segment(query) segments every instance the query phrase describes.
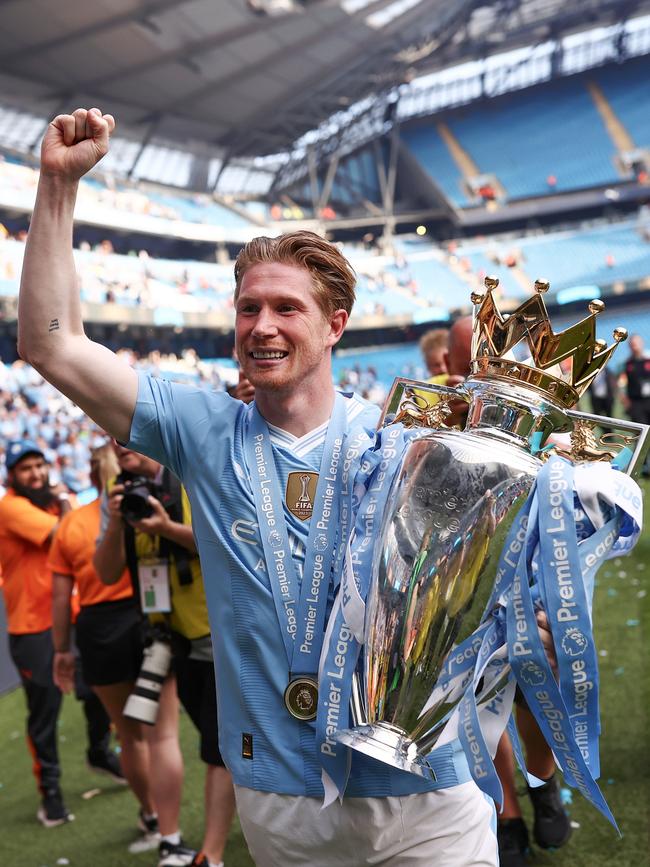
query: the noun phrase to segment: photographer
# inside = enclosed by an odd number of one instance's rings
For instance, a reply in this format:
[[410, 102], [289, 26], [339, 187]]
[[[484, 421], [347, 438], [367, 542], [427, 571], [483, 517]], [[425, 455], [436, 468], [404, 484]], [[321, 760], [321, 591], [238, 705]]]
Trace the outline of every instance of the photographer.
[[152, 780], [161, 834], [159, 867], [192, 863], [201, 867], [220, 864], [234, 808], [234, 798], [230, 776], [224, 766], [218, 746], [216, 699], [210, 632], [202, 578], [191, 525], [191, 514], [185, 493], [176, 479], [157, 462], [116, 444], [114, 448], [122, 472], [107, 489], [102, 502], [102, 530], [94, 561], [96, 570], [105, 583], [113, 583], [128, 565], [143, 610], [156, 634], [154, 644], [172, 643], [173, 671], [162, 684], [161, 702], [168, 703], [175, 679], [179, 697], [201, 735], [201, 758], [206, 764], [206, 810], [204, 843], [200, 855], [183, 845], [178, 827], [182, 782], [182, 758], [178, 747], [176, 714], [168, 735], [173, 742], [174, 768], [172, 774], [165, 770], [157, 784], [158, 769], [153, 768]]
[[[121, 747], [120, 759], [123, 772], [140, 805], [138, 825], [145, 836], [128, 847], [131, 852], [145, 851], [158, 845], [160, 837], [150, 783], [150, 767], [165, 762], [165, 742], [159, 743], [157, 730], [123, 714], [124, 704], [131, 693], [143, 660], [142, 619], [139, 603], [134, 596], [130, 575], [126, 569], [115, 583], [108, 586], [101, 582], [92, 564], [100, 522], [100, 499], [68, 513], [61, 521], [49, 552], [49, 564], [53, 574], [52, 611], [52, 631], [55, 651], [53, 675], [55, 684], [64, 694], [72, 689], [77, 661], [72, 649], [71, 601], [76, 591], [81, 609], [76, 622], [75, 637], [84, 680], [101, 700], [117, 731]], [[114, 478], [119, 469], [112, 445], [107, 444], [91, 451], [90, 479], [100, 495], [109, 479]]]

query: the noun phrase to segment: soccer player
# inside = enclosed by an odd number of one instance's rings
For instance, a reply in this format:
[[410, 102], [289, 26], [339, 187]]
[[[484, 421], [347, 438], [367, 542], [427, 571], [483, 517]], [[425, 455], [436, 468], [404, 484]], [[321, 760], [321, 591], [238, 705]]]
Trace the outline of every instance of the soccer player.
[[[253, 857], [260, 866], [373, 863], [384, 867], [490, 865], [498, 863], [493, 807], [470, 779], [465, 757], [457, 743], [443, 749], [434, 783], [354, 753], [345, 797], [322, 810], [323, 788], [314, 727], [304, 711], [311, 699], [307, 661], [291, 668], [296, 655], [296, 614], [282, 590], [294, 578], [314, 574], [313, 527], [326, 513], [320, 494], [343, 438], [370, 441], [379, 411], [357, 398], [337, 395], [332, 385], [331, 352], [345, 329], [354, 299], [354, 273], [337, 248], [309, 232], [296, 232], [277, 239], [259, 238], [247, 244], [235, 263], [236, 347], [243, 374], [255, 388], [255, 402], [248, 406], [225, 395], [158, 380], [136, 372], [84, 334], [71, 250], [72, 218], [78, 180], [106, 153], [114, 119], [94, 108], [55, 118], [43, 141], [40, 183], [25, 256], [19, 311], [19, 351], [30, 363], [120, 441], [168, 466], [181, 480], [191, 500], [194, 530], [202, 564], [215, 649], [221, 750], [234, 779], [240, 820]], [[329, 610], [335, 592], [331, 545], [323, 572]], [[324, 625], [309, 634], [309, 641], [322, 642]], [[340, 483], [330, 499], [336, 504]]]

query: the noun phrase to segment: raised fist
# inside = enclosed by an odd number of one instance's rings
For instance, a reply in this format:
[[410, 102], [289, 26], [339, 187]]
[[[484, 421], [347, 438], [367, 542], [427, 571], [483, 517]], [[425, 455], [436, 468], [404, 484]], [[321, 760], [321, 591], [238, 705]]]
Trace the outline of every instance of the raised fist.
[[58, 115], [49, 125], [41, 146], [41, 174], [60, 177], [69, 180], [78, 180], [95, 166], [108, 151], [109, 145], [109, 137], [115, 127], [114, 117], [109, 114], [103, 115], [98, 108], [76, 110], [70, 115]]

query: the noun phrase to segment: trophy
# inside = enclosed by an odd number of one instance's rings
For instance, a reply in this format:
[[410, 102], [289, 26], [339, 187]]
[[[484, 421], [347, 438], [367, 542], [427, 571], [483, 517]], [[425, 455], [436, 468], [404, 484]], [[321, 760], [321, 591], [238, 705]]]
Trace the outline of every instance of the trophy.
[[[542, 295], [550, 287], [547, 281], [537, 280], [534, 295], [508, 316], [500, 314], [493, 296], [499, 280], [487, 277], [485, 294], [473, 293], [474, 315], [471, 374], [458, 390], [404, 379], [394, 382], [382, 418], [382, 426], [398, 421], [409, 427], [430, 428], [409, 443], [393, 481], [374, 548], [370, 588], [366, 605], [362, 677], [358, 677], [352, 695], [353, 728], [337, 732], [336, 739], [345, 745], [405, 771], [431, 778], [426, 756], [433, 749], [448, 718], [464, 691], [441, 686], [440, 677], [450, 656], [480, 626], [495, 583], [497, 564], [507, 534], [551, 447], [574, 462], [619, 460], [619, 467], [632, 475], [642, 466], [648, 430], [645, 426], [570, 410], [627, 335], [625, 329], [615, 328], [611, 347], [595, 337], [595, 321], [605, 304], [592, 300], [587, 318], [558, 334], [553, 332]], [[445, 427], [459, 398], [469, 403], [464, 430]], [[487, 694], [477, 696], [477, 705], [494, 696], [494, 686]]]

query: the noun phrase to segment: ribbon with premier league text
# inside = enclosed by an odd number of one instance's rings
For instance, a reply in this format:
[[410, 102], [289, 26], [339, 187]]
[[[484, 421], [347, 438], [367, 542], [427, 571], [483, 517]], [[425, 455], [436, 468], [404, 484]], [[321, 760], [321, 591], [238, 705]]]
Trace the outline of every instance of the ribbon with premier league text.
[[365, 602], [372, 572], [372, 561], [377, 552], [374, 542], [379, 534], [382, 518], [395, 474], [401, 465], [401, 457], [409, 440], [424, 435], [425, 431], [407, 431], [400, 425], [392, 425], [379, 432], [375, 446], [365, 452], [353, 485], [351, 509], [355, 516], [354, 531], [346, 551], [341, 584], [329, 620], [322, 651], [319, 673], [319, 705], [316, 723], [316, 740], [321, 764], [325, 806], [343, 795], [349, 773], [350, 762], [349, 749], [333, 738], [337, 731], [348, 727], [352, 681], [362, 643]]
[[298, 575], [292, 555], [284, 509], [284, 503], [277, 476], [268, 426], [255, 406], [252, 410], [249, 434], [246, 440], [246, 454], [253, 490], [262, 543], [273, 597], [288, 661], [289, 675], [317, 675], [323, 640], [328, 593], [332, 579], [334, 563], [339, 559], [337, 540], [341, 538], [339, 525], [342, 469], [347, 422], [344, 397], [337, 393], [325, 441], [305, 552], [302, 581]]
[[[603, 559], [630, 551], [639, 536], [642, 520], [642, 501], [637, 484], [610, 465], [574, 465], [553, 455], [540, 471], [530, 495], [511, 526], [500, 557], [493, 591], [480, 627], [451, 653], [424, 712], [444, 694], [447, 702], [461, 700], [445, 721], [436, 749], [458, 737], [466, 753], [472, 775], [481, 789], [500, 802], [501, 788], [491, 759], [507, 723], [518, 759], [531, 786], [540, 782], [526, 773], [511, 712], [515, 681], [519, 685], [569, 784], [578, 788], [614, 825], [614, 820], [595, 781], [599, 773], [598, 746], [599, 725], [597, 659], [591, 625], [591, 603], [595, 574]], [[536, 621], [536, 611], [546, 610], [558, 661], [559, 684], [555, 680], [542, 645]], [[513, 672], [506, 678], [504, 652]]]

